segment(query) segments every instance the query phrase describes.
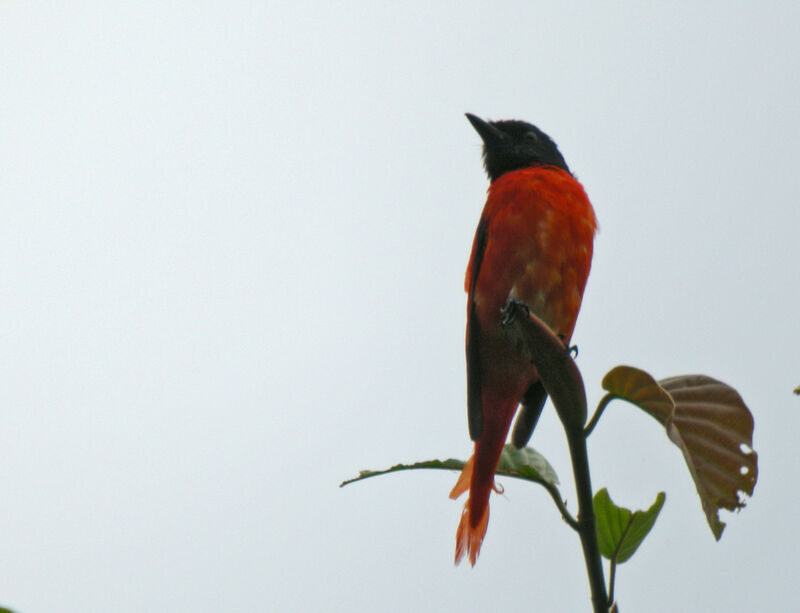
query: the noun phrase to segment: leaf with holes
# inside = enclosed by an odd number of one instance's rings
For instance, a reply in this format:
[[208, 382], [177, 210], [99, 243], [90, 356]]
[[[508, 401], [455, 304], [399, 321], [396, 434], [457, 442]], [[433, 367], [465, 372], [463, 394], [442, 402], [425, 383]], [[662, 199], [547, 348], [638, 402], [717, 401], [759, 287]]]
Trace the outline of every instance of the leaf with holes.
[[598, 544], [602, 555], [606, 558], [620, 564], [626, 561], [633, 555], [652, 528], [663, 506], [665, 499], [665, 493], [659, 493], [654, 503], [648, 510], [632, 512], [628, 509], [616, 506], [604, 487], [594, 495], [593, 504], [597, 524]]
[[752, 449], [753, 417], [735, 389], [706, 375], [685, 375], [657, 381], [644, 371], [628, 366], [617, 366], [604, 377], [602, 385], [612, 396], [631, 402], [665, 426], [669, 439], [681, 449], [695, 483], [709, 525], [716, 539], [720, 540], [725, 524], [719, 520], [719, 509], [737, 510], [745, 506], [739, 492], [751, 497], [757, 478], [757, 455]]
[[746, 506], [742, 494], [752, 496], [758, 475], [757, 454], [752, 448], [753, 416], [736, 390], [725, 384], [705, 375], [684, 375], [661, 380], [659, 384], [670, 394], [675, 402], [675, 410], [666, 425], [668, 436], [681, 450], [694, 480], [709, 525], [716, 539], [720, 539], [725, 525], [719, 518], [719, 509], [737, 510]]

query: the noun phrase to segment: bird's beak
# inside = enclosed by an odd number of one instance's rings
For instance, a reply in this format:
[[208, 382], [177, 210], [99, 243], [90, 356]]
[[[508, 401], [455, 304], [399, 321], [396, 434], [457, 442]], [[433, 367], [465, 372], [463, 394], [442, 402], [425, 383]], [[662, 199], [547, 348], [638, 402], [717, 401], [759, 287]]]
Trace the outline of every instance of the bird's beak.
[[480, 118], [470, 113], [465, 113], [465, 115], [473, 127], [478, 133], [487, 147], [497, 146], [505, 140], [505, 136], [503, 132]]

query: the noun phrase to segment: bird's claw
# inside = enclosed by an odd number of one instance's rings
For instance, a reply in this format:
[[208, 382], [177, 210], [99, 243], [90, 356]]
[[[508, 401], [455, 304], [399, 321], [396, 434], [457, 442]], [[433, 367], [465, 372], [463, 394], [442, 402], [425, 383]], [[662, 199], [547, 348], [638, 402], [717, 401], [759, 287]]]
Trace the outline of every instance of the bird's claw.
[[565, 348], [567, 352], [573, 359], [577, 358], [578, 354], [578, 346], [574, 345], [570, 346], [567, 341], [565, 334], [557, 334], [558, 338], [564, 343]]

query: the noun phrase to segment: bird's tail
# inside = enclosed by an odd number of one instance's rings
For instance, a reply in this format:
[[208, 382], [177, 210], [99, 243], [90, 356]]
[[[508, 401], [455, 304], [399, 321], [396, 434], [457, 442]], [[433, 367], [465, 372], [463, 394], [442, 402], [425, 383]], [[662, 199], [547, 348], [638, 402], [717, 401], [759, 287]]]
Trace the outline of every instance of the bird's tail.
[[473, 455], [465, 465], [456, 484], [450, 494], [450, 498], [456, 498], [468, 490], [469, 495], [463, 510], [456, 537], [455, 563], [458, 564], [465, 555], [469, 556], [471, 566], [475, 565], [487, 529], [489, 516], [489, 498], [493, 489], [499, 493], [503, 490], [494, 485], [494, 476], [505, 441], [516, 404], [514, 402], [511, 411], [505, 411], [508, 419], [503, 419], [494, 427], [490, 424], [485, 423], [481, 437], [476, 443]]

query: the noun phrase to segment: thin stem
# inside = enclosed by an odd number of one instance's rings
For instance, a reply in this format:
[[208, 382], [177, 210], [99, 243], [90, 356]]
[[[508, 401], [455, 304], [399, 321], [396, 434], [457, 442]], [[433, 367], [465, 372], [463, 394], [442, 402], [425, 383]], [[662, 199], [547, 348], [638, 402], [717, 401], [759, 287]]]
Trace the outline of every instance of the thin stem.
[[522, 476], [499, 470], [495, 474], [518, 479], [520, 479], [536, 483], [544, 487], [550, 495], [566, 523], [575, 530], [579, 532], [579, 522], [568, 511], [565, 503], [562, 499], [559, 489], [553, 484], [545, 480], [529, 476]]
[[614, 601], [615, 576], [616, 572], [616, 562], [614, 558], [610, 562], [610, 568], [609, 591], [609, 601], [608, 599], [609, 606], [613, 605]]
[[591, 419], [584, 429], [584, 436], [588, 437], [596, 426], [606, 407], [611, 401], [617, 398], [615, 394], [608, 393], [601, 399], [595, 412]]
[[578, 531], [580, 530], [580, 523], [569, 513], [563, 500], [561, 499], [559, 490], [554, 486], [548, 483], [543, 482], [542, 485], [547, 489], [560, 512], [564, 520], [573, 530]]
[[544, 487], [548, 492], [553, 500], [566, 523], [575, 530], [579, 531], [579, 523], [568, 511], [564, 502], [561, 497], [559, 489], [553, 484], [543, 479], [530, 476], [523, 476], [507, 472], [499, 469], [495, 474], [524, 480], [536, 483]]
[[523, 476], [500, 470], [495, 474], [536, 483], [544, 487], [550, 495], [566, 523], [572, 528], [577, 531], [579, 530], [579, 522], [568, 511], [565, 503], [562, 499], [559, 489], [553, 484], [543, 479], [530, 476]]

